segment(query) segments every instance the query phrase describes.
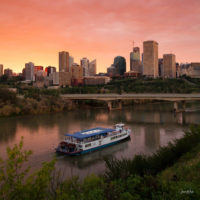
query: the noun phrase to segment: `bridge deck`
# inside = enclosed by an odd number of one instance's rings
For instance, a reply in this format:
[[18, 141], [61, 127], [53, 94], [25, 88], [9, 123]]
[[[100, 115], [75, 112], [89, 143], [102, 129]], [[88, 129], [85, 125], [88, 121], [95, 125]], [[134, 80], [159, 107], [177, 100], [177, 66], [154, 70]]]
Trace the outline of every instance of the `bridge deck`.
[[62, 98], [74, 100], [101, 100], [105, 101], [118, 100], [154, 100], [173, 101], [187, 101], [200, 100], [200, 93], [192, 94], [163, 94], [165, 93], [159, 94], [145, 94], [145, 93], [143, 94], [102, 94], [67, 94], [61, 95]]

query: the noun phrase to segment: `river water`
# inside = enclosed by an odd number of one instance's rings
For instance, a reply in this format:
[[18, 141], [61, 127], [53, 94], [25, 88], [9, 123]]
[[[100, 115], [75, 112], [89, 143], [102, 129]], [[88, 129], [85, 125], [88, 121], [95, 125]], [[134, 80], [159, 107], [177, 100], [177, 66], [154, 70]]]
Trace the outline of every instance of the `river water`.
[[[34, 152], [28, 163], [33, 169], [37, 169], [46, 161], [50, 161], [55, 155], [57, 159], [56, 168], [60, 169], [65, 172], [64, 176], [69, 177], [76, 175], [83, 177], [91, 173], [102, 173], [105, 168], [104, 158], [114, 156], [118, 158], [131, 158], [136, 154], [151, 154], [157, 150], [160, 146], [167, 145], [168, 142], [183, 136], [184, 131], [188, 129], [191, 124], [200, 124], [200, 104], [196, 102], [187, 103], [187, 109], [185, 113], [179, 113], [175, 115], [172, 111], [173, 107], [173, 103], [152, 103], [140, 105], [136, 105], [132, 107], [125, 108], [121, 111], [117, 110], [109, 112], [103, 109], [84, 109], [62, 113], [34, 116], [24, 116], [0, 119], [0, 157], [6, 159], [6, 146], [12, 146], [20, 141], [21, 136], [24, 136], [24, 149], [30, 149]], [[72, 157], [56, 155], [54, 149], [63, 138], [64, 134], [95, 127], [110, 127], [119, 122], [124, 122], [132, 131], [130, 140], [84, 155]]]

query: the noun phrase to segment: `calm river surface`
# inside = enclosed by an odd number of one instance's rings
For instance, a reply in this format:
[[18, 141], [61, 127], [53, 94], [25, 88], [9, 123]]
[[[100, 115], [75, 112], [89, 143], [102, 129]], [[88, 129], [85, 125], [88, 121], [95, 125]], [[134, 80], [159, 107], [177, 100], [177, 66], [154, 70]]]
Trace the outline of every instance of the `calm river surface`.
[[[118, 158], [126, 157], [127, 158], [131, 158], [136, 154], [150, 154], [156, 151], [159, 147], [164, 145], [176, 138], [181, 138], [185, 129], [186, 131], [191, 124], [200, 124], [200, 104], [195, 102], [191, 103], [187, 103], [187, 112], [175, 114], [170, 111], [174, 109], [172, 103], [156, 103], [140, 105], [136, 105], [132, 107], [125, 108], [121, 111], [113, 111], [109, 112], [103, 109], [98, 109], [71, 111], [66, 113], [62, 113], [34, 116], [25, 116], [9, 118], [0, 118], [0, 157], [6, 158], [6, 146], [12, 146], [20, 141], [21, 136], [24, 136], [24, 145], [25, 149], [31, 149], [34, 153], [30, 158], [29, 164], [35, 169], [39, 168], [43, 162], [50, 161], [55, 155], [57, 158], [57, 162], [56, 167], [65, 171], [65, 176], [79, 175], [81, 178], [91, 173], [100, 173], [105, 169], [104, 158], [114, 156]], [[111, 127], [118, 122], [122, 122], [132, 129], [131, 139], [129, 140], [95, 152], [80, 156], [73, 157], [61, 156], [56, 155], [54, 149], [63, 138], [64, 134], [95, 127]]]

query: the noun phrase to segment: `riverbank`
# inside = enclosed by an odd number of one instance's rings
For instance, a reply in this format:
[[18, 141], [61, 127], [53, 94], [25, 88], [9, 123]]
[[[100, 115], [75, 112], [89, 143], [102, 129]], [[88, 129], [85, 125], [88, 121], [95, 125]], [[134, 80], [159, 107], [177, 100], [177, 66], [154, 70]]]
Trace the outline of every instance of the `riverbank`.
[[23, 141], [14, 147], [7, 150], [9, 161], [1, 161], [0, 170], [0, 197], [3, 199], [28, 199], [32, 200], [55, 199], [77, 199], [91, 200], [95, 199], [100, 200], [104, 199], [113, 200], [127, 200], [140, 199], [144, 200], [155, 199], [200, 199], [200, 176], [199, 171], [200, 161], [199, 157], [200, 151], [200, 127], [194, 127], [189, 131], [187, 131], [183, 137], [165, 147], [160, 148], [155, 154], [148, 156], [139, 155], [131, 159], [118, 160], [114, 159], [107, 160], [107, 170], [100, 176], [94, 175], [90, 175], [81, 180], [77, 177], [73, 177], [63, 181], [62, 172], [54, 171], [55, 160], [42, 165], [44, 166], [32, 175], [27, 174], [29, 170], [23, 172], [19, 170], [23, 165], [31, 154], [31, 151], [25, 151], [22, 149], [23, 145]]
[[[28, 92], [23, 96], [17, 95], [17, 93], [7, 89], [8, 88], [0, 88], [0, 117], [20, 116], [25, 115], [31, 115], [44, 114], [61, 112], [65, 111], [69, 111], [77, 109], [89, 109], [93, 108], [95, 109], [99, 108], [104, 109], [108, 109], [107, 103], [105, 101], [95, 100], [78, 100], [75, 102], [69, 99], [62, 98], [59, 94], [57, 90], [48, 90], [46, 89], [42, 92], [38, 92], [38, 89], [33, 89]], [[153, 100], [127, 100], [122, 102], [123, 106], [127, 107], [136, 104], [140, 104], [153, 102]]]
[[41, 95], [36, 93], [31, 94], [33, 95], [27, 94], [21, 98], [16, 95], [18, 94], [5, 88], [0, 88], [0, 117], [6, 117], [22, 115], [33, 115], [49, 113], [54, 113], [58, 112], [67, 111], [74, 109], [73, 105], [72, 105], [71, 101], [64, 100], [57, 95], [51, 94], [45, 94]]

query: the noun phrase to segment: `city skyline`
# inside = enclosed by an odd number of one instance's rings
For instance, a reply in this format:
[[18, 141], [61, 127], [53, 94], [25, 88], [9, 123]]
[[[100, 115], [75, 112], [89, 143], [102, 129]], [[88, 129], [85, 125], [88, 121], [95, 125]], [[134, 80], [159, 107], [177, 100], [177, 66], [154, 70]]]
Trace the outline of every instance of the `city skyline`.
[[164, 54], [175, 53], [177, 62], [199, 62], [200, 29], [199, 25], [200, 17], [200, 1], [196, 0], [175, 0], [177, 1], [168, 0], [164, 2], [160, 0], [155, 1], [137, 0], [133, 2], [129, 0], [113, 1], [103, 1], [89, 0], [86, 2], [82, 0], [66, 0], [61, 2], [57, 2], [50, 0], [43, 0], [42, 2], [38, 0], [20, 0], [16, 2], [5, 0], [1, 0], [0, 15], [1, 36], [0, 41], [1, 45], [0, 54], [0, 64], [4, 64], [4, 68], [10, 68], [17, 72], [21, 72], [25, 63], [31, 61], [38, 65], [46, 66], [50, 65], [55, 66], [58, 70], [58, 61], [57, 54], [59, 51], [66, 50], [75, 58], [75, 62], [86, 56], [91, 59], [97, 59], [98, 63], [97, 72], [105, 72], [112, 62], [114, 57], [119, 55], [125, 57], [128, 62], [129, 58], [129, 52], [133, 49], [132, 41], [143, 51], [143, 41], [150, 40], [156, 40], [159, 44], [159, 58]]

